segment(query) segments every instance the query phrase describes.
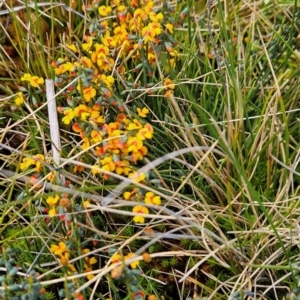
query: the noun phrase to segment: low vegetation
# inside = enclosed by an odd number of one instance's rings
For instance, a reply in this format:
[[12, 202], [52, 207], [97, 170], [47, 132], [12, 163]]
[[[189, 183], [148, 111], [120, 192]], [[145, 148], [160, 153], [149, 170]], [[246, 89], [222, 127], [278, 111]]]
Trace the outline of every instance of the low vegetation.
[[149, 299], [233, 299], [300, 299], [299, 231], [300, 211], [299, 181], [300, 139], [299, 111], [300, 87], [300, 15], [298, 1], [195, 1], [154, 1], [150, 0], [72, 1], [58, 2], [3, 2], [0, 12], [0, 212], [1, 255], [0, 260], [0, 299]]

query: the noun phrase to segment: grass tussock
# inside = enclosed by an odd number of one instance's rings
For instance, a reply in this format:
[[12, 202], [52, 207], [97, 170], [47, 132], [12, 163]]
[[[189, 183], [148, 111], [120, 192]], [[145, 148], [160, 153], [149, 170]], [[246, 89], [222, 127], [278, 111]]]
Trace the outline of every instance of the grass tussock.
[[1, 237], [0, 278], [0, 295], [4, 299], [298, 299], [299, 293], [299, 175], [300, 146], [299, 109], [300, 16], [297, 1], [119, 1], [62, 1], [53, 3], [6, 1], [0, 9], [0, 231]]

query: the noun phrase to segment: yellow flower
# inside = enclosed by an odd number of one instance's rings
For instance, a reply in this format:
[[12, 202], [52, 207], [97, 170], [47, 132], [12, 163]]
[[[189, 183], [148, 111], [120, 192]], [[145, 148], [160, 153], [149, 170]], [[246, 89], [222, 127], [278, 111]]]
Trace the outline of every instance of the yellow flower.
[[45, 159], [44, 155], [40, 154], [38, 154], [33, 157], [37, 160], [41, 160], [44, 161]]
[[59, 242], [59, 244], [58, 245], [52, 244], [50, 248], [51, 252], [52, 252], [57, 255], [60, 256], [64, 254], [64, 253], [68, 251], [67, 248], [66, 244], [63, 242]]
[[53, 217], [57, 214], [56, 208], [54, 207], [52, 208], [48, 211], [48, 215], [52, 218]]
[[32, 158], [27, 157], [23, 159], [23, 161], [20, 165], [20, 169], [23, 170], [27, 169], [30, 166], [35, 164], [35, 160]]
[[18, 95], [16, 99], [15, 97], [15, 103], [17, 106], [21, 106], [24, 102], [24, 97], [22, 92], [18, 92], [17, 96]]
[[92, 87], [91, 86], [89, 87], [84, 89], [83, 92], [83, 97], [86, 102], [88, 102], [93, 98], [96, 96], [96, 90]]
[[131, 193], [131, 192], [126, 191], [126, 193], [125, 191], [123, 195], [125, 200], [130, 200], [132, 194]]
[[147, 192], [145, 196], [145, 199], [144, 200], [146, 204], [160, 205], [161, 204], [161, 200], [160, 196], [155, 196], [153, 192]]
[[90, 258], [88, 263], [90, 264], [88, 265], [92, 265], [97, 263], [97, 259], [94, 257], [92, 257]]
[[143, 147], [143, 143], [142, 140], [141, 140], [136, 137], [129, 137], [127, 142], [126, 144], [128, 153], [129, 152], [137, 152]]
[[98, 8], [99, 15], [103, 17], [108, 16], [108, 15], [112, 10], [113, 9], [109, 6], [105, 6], [103, 5]]
[[145, 128], [140, 129], [136, 136], [139, 140], [151, 139], [153, 136], [153, 127], [148, 123], [143, 127]]
[[43, 172], [42, 171], [42, 164], [39, 160], [38, 162], [37, 160], [36, 165], [35, 171], [39, 173]]
[[88, 138], [86, 137], [84, 138], [83, 138], [82, 142], [83, 140], [83, 142], [81, 146], [82, 149], [84, 150], [90, 147], [90, 142]]
[[57, 193], [54, 197], [50, 196], [46, 199], [46, 202], [51, 206], [55, 206], [59, 199], [59, 195]]
[[88, 51], [91, 47], [93, 43], [93, 38], [91, 37], [89, 37], [86, 39], [87, 43], [84, 43], [80, 46], [82, 46], [83, 50]]
[[111, 260], [112, 264], [114, 264], [120, 262], [122, 260], [122, 256], [120, 254], [116, 253], [117, 254], [112, 255]]
[[142, 108], [137, 108], [138, 115], [141, 117], [145, 118], [149, 112], [149, 111], [145, 106], [144, 108], [140, 109]]
[[26, 73], [21, 77], [21, 81], [29, 81], [31, 78], [32, 76], [30, 75], [32, 74]]
[[97, 165], [93, 165], [95, 166], [92, 166], [91, 170], [92, 174], [97, 175], [95, 174], [100, 174], [101, 172], [100, 167]]
[[62, 74], [73, 69], [74, 67], [72, 63], [68, 62], [67, 62], [63, 64], [62, 64], [57, 68], [55, 68], [55, 74], [58, 75]]
[[87, 200], [83, 202], [83, 206], [84, 208], [88, 208], [90, 206], [90, 202]]
[[126, 8], [126, 6], [124, 5], [119, 5], [117, 8], [118, 13], [119, 12], [123, 12]]
[[37, 87], [41, 84], [44, 84], [44, 79], [41, 77], [36, 76], [32, 76], [29, 81], [30, 85], [33, 87]]
[[44, 161], [45, 160], [44, 155], [40, 154], [38, 154], [34, 156], [36, 163], [35, 162], [36, 166], [36, 169], [35, 167], [36, 172], [40, 173], [42, 170], [42, 166], [43, 166], [41, 162], [42, 161]]
[[113, 161], [112, 157], [108, 156], [103, 159], [101, 160], [100, 161], [102, 165], [101, 169], [112, 172], [115, 170], [115, 163]]
[[166, 29], [172, 34], [173, 34], [173, 25], [170, 23], [166, 23], [168, 24], [165, 24]]
[[152, 33], [152, 36], [154, 33], [154, 36], [160, 35], [162, 33], [162, 29], [160, 23], [156, 22], [151, 22], [153, 23], [149, 23], [148, 27], [149, 29]]
[[107, 55], [109, 55], [109, 48], [106, 46], [102, 44], [98, 44], [98, 43], [94, 45], [95, 49], [95, 52], [93, 54], [97, 55], [98, 60], [100, 58], [106, 58]]
[[144, 156], [148, 153], [148, 151], [147, 147], [143, 146], [138, 152], [133, 152], [131, 156], [131, 161], [135, 163], [139, 160], [142, 160]]
[[81, 62], [83, 66], [88, 68], [92, 68], [93, 64], [90, 58], [89, 58], [85, 56], [81, 58]]
[[120, 175], [123, 174], [127, 176], [131, 170], [130, 165], [130, 163], [128, 161], [124, 160], [120, 161], [119, 161], [115, 163], [116, 167], [116, 173]]
[[91, 143], [94, 144], [98, 143], [102, 141], [102, 137], [100, 132], [96, 130], [92, 130], [90, 134], [91, 138]]
[[[136, 269], [139, 264], [139, 261], [137, 260], [132, 262], [131, 261], [130, 265], [132, 269]], [[125, 256], [125, 260], [127, 260], [136, 256], [135, 255], [134, 253], [129, 253]]]
[[73, 44], [67, 44], [66, 47], [71, 50], [71, 51], [75, 53], [78, 52], [78, 51], [75, 45]]
[[74, 112], [72, 108], [66, 108], [68, 109], [64, 110], [63, 114], [66, 115], [62, 118], [62, 122], [67, 125], [69, 125], [71, 121], [74, 117], [75, 116]]
[[83, 121], [86, 121], [86, 119], [89, 115], [90, 117], [89, 109], [86, 105], [80, 104], [80, 105], [74, 108], [74, 115], [77, 117], [81, 117], [79, 118]]
[[63, 266], [67, 266], [69, 264], [69, 260], [67, 256], [62, 255], [59, 260], [60, 260], [60, 262]]
[[137, 120], [134, 119], [134, 122], [129, 123], [127, 127], [127, 130], [134, 130], [142, 128], [141, 122], [140, 124]]
[[101, 40], [103, 44], [104, 45], [108, 47], [115, 48], [117, 46], [117, 42], [115, 41], [113, 37], [110, 36], [110, 32], [108, 31], [106, 31], [105, 37], [102, 37]]
[[145, 43], [150, 42], [154, 42], [155, 38], [155, 32], [152, 27], [147, 26], [142, 29], [142, 36], [144, 37], [144, 41]]
[[166, 78], [164, 81], [164, 86], [165, 86], [170, 89], [174, 90], [175, 88], [175, 84], [173, 84], [170, 78]]
[[145, 218], [142, 216], [138, 214], [142, 214], [149, 214], [149, 212], [148, 208], [140, 205], [138, 205], [133, 208], [132, 212], [137, 213], [137, 214], [138, 215], [134, 216], [133, 221], [136, 223], [143, 223], [145, 222]]
[[144, 180], [145, 180], [146, 176], [146, 175], [147, 174], [143, 173], [138, 174], [137, 172], [132, 172], [134, 173], [130, 173], [128, 176], [128, 178], [135, 182], [139, 183], [140, 182]]

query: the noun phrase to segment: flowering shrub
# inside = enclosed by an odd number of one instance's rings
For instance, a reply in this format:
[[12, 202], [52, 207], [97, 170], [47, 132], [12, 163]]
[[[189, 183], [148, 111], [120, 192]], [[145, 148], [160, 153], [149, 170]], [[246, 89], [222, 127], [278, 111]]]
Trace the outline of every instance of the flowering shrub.
[[[72, 131], [79, 141], [80, 153], [79, 161], [91, 166], [91, 173], [99, 182], [116, 184], [117, 180], [107, 172], [127, 177], [134, 183], [153, 184], [153, 174], [151, 183], [149, 174], [137, 172], [148, 153], [147, 143], [153, 139], [155, 132], [150, 120], [151, 111], [147, 103], [147, 96], [164, 92], [166, 97], [174, 90], [175, 86], [169, 77], [156, 80], [154, 75], [157, 70], [158, 57], [162, 51], [166, 54], [167, 60], [163, 70], [167, 76], [168, 70], [176, 65], [177, 51], [172, 48], [176, 45], [172, 39], [175, 22], [171, 15], [173, 10], [168, 6], [155, 6], [153, 1], [132, 1], [128, 4], [119, 0], [112, 0], [109, 6], [97, 1], [82, 7], [88, 19], [88, 32], [84, 35], [82, 44], [78, 41], [66, 45], [65, 53], [51, 62], [56, 90], [60, 93], [58, 111], [61, 116], [62, 125]], [[86, 256], [90, 251], [85, 245], [83, 229], [73, 225], [74, 217], [70, 213], [80, 213], [89, 207], [91, 200], [87, 199], [80, 204], [74, 202], [68, 194], [57, 192], [44, 198], [46, 207], [40, 206], [41, 212], [48, 214], [47, 223], [57, 219], [64, 222], [64, 228], [67, 232], [67, 240], [51, 244], [50, 250], [58, 259], [59, 264], [66, 269], [67, 274], [76, 274], [78, 266], [68, 262], [73, 258], [74, 238], [80, 246], [80, 254], [85, 257], [81, 267], [88, 280], [94, 279], [91, 272], [98, 261], [94, 256]], [[147, 192], [140, 188], [132, 188], [125, 191], [123, 199], [141, 202], [132, 208], [134, 223], [143, 224], [151, 206], [161, 206], [161, 198], [152, 192]], [[16, 106], [22, 106], [25, 101], [31, 100], [34, 106], [39, 106], [38, 97], [45, 92], [44, 79], [26, 72], [21, 78], [20, 91], [15, 99]], [[24, 157], [20, 165], [20, 170], [33, 171], [40, 174], [45, 170], [44, 166], [53, 162], [42, 154]], [[123, 274], [135, 277], [138, 273], [138, 261], [132, 261], [129, 268], [118, 267], [113, 270], [111, 276], [116, 279]], [[136, 255], [131, 252], [125, 256], [117, 253], [111, 257], [111, 263], [125, 262]], [[61, 184], [55, 170], [51, 171], [46, 178], [51, 182]], [[144, 296], [144, 292], [136, 287], [133, 291], [133, 300]], [[86, 171], [85, 167], [76, 164], [72, 171], [78, 175]], [[84, 224], [88, 220], [78, 215], [76, 220], [80, 219]], [[38, 176], [34, 174], [35, 182], [39, 181]], [[69, 291], [74, 293], [75, 284]], [[140, 90], [145, 91], [144, 95], [140, 95]], [[78, 294], [76, 300], [82, 295]]]
[[[70, 127], [80, 137], [82, 151], [93, 151], [97, 158], [92, 170], [92, 174], [106, 181], [112, 178], [102, 171], [114, 172], [119, 175], [126, 176], [136, 182], [147, 184], [147, 175], [143, 173], [138, 175], [135, 170], [137, 163], [142, 162], [149, 151], [145, 143], [153, 137], [154, 131], [151, 124], [143, 120], [149, 115], [148, 107], [142, 107], [134, 100], [133, 104], [138, 107], [132, 112], [123, 99], [127, 93], [127, 100], [133, 95], [129, 87], [139, 87], [140, 83], [136, 82], [133, 72], [141, 71], [146, 79], [145, 86], [150, 88], [156, 82], [146, 83], [151, 77], [157, 61], [157, 56], [162, 50], [169, 54], [169, 65], [173, 67], [176, 62], [176, 52], [172, 46], [171, 35], [174, 29], [174, 20], [161, 12], [159, 7], [154, 7], [154, 1], [137, 2], [132, 0], [130, 9], [121, 1], [113, 1], [110, 6], [105, 6], [95, 1], [92, 5], [82, 7], [87, 14], [94, 15], [90, 18], [89, 33], [83, 37], [85, 42], [81, 44], [73, 43], [66, 46], [74, 54], [68, 58], [60, 58], [52, 62], [55, 74], [55, 85], [58, 90], [66, 88], [63, 94], [66, 99], [67, 106], [61, 106], [57, 109], [62, 115], [62, 122]], [[41, 89], [44, 83], [44, 79], [27, 73], [21, 78], [21, 82], [28, 82], [29, 86], [35, 89]], [[34, 158], [24, 158], [20, 168], [23, 170], [35, 164], [35, 172], [42, 172], [41, 163], [36, 159], [45, 160], [41, 154]], [[148, 208], [139, 205], [134, 207], [132, 211], [137, 214], [133, 219], [137, 223], [145, 223], [145, 218], [141, 215], [149, 213]], [[146, 193], [145, 204], [161, 205], [160, 197]], [[46, 200], [49, 207], [49, 215], [53, 216], [58, 212], [56, 208], [58, 200], [54, 202], [51, 197]], [[163, 89], [167, 89], [166, 95], [175, 88], [171, 80], [167, 77], [162, 83]], [[15, 103], [21, 105], [24, 101], [24, 95], [19, 93]], [[74, 172], [83, 172], [84, 168], [75, 166]], [[125, 200], [132, 198], [125, 194]], [[122, 84], [120, 91], [120, 84], [116, 85], [117, 81]], [[83, 153], [81, 160], [85, 162]], [[133, 64], [135, 69], [130, 69]], [[134, 199], [139, 200], [140, 196]]]

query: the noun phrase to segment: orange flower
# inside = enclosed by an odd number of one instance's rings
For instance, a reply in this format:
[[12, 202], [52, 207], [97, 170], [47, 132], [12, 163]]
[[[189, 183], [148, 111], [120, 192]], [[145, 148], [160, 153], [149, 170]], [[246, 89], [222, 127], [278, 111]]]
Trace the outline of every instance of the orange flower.
[[76, 123], [75, 122], [72, 126], [73, 131], [77, 133], [80, 133], [82, 130], [80, 126], [80, 124]]
[[59, 204], [61, 207], [68, 208], [70, 204], [70, 199], [63, 197], [65, 198], [61, 198], [59, 202]]
[[167, 90], [164, 94], [164, 96], [167, 98], [171, 98], [169, 97], [173, 96], [173, 94], [174, 94], [172, 90]]
[[142, 256], [143, 256], [143, 260], [148, 263], [151, 262], [152, 259], [150, 254], [146, 252], [144, 252]]

